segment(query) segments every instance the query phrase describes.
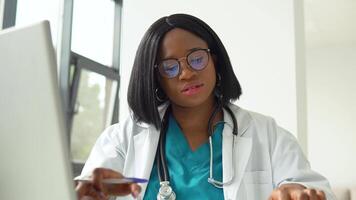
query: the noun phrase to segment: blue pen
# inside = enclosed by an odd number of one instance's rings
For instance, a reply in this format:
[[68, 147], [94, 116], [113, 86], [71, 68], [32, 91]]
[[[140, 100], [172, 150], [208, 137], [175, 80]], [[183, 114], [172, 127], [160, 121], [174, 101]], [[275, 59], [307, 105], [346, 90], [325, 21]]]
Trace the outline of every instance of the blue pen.
[[[119, 184], [136, 183], [145, 183], [149, 181], [146, 179], [137, 178], [131, 177], [124, 177], [122, 178], [115, 178], [103, 179], [103, 181], [102, 182], [106, 184]], [[75, 181], [84, 182], [92, 182], [92, 178], [90, 177], [82, 177], [84, 178], [79, 178], [75, 179]]]

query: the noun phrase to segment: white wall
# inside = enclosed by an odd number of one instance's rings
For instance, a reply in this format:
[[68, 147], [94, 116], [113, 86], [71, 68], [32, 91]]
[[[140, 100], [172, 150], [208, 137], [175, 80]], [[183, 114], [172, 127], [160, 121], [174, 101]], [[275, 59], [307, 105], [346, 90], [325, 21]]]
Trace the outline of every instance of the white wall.
[[307, 82], [308, 110], [308, 145], [309, 157], [312, 167], [327, 177], [333, 186], [356, 186], [356, 175], [355, 171], [356, 167], [356, 119], [355, 115], [356, 111], [356, 45], [345, 47], [325, 47], [310, 49], [307, 52]]
[[122, 29], [121, 68], [122, 79], [120, 93], [120, 118], [128, 115], [126, 96], [129, 77], [135, 54], [140, 40], [144, 33], [151, 24], [160, 17], [179, 12], [190, 13], [204, 20], [215, 30], [222, 40], [228, 51], [236, 74], [242, 86], [243, 92], [241, 99], [237, 104], [249, 109], [272, 116], [276, 119], [279, 124], [296, 135], [297, 128], [296, 75], [295, 36], [294, 0], [273, 0], [269, 1], [261, 0], [223, 0], [219, 1], [205, 0], [181, 0], [177, 1], [155, 0], [148, 1], [130, 0], [124, 0], [123, 19]]

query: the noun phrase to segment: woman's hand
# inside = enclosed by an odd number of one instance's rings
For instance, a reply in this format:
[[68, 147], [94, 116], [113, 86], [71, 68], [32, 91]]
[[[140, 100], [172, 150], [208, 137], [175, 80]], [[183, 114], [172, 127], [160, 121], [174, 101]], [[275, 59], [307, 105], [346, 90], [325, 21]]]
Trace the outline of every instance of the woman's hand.
[[326, 198], [324, 192], [320, 190], [312, 189], [308, 189], [302, 185], [298, 184], [284, 184], [278, 188], [274, 190], [269, 198], [269, 200], [326, 200]]
[[103, 168], [96, 168], [93, 172], [93, 181], [89, 183], [83, 182], [79, 182], [76, 188], [77, 195], [79, 200], [83, 200], [86, 197], [90, 197], [95, 200], [107, 200], [110, 195], [117, 196], [123, 196], [131, 194], [135, 199], [139, 194], [141, 190], [140, 186], [135, 183], [121, 184], [106, 184], [102, 182], [103, 179], [114, 178], [123, 178], [123, 175], [115, 171], [109, 169]]

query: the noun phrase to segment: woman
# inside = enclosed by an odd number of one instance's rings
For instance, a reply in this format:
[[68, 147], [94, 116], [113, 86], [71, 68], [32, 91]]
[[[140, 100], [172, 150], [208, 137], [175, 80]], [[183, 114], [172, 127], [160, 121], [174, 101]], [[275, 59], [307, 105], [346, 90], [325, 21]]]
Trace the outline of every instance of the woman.
[[[94, 176], [94, 182], [78, 185], [77, 190], [80, 197], [87, 195], [99, 199], [108, 195], [122, 195], [131, 194], [136, 197], [140, 191], [145, 199], [155, 199], [159, 196], [163, 198], [164, 192], [179, 199], [298, 199], [334, 199], [327, 180], [318, 174], [312, 171], [295, 138], [285, 130], [277, 126], [273, 119], [238, 107], [230, 103], [241, 95], [241, 87], [233, 71], [227, 52], [217, 35], [206, 23], [195, 17], [183, 14], [175, 14], [158, 20], [149, 29], [144, 36], [137, 51], [128, 91], [128, 102], [132, 112], [132, 117], [121, 123], [110, 127], [99, 137], [83, 170], [82, 176]], [[148, 184], [129, 184], [116, 186], [102, 184], [102, 179], [122, 176], [148, 178]]]

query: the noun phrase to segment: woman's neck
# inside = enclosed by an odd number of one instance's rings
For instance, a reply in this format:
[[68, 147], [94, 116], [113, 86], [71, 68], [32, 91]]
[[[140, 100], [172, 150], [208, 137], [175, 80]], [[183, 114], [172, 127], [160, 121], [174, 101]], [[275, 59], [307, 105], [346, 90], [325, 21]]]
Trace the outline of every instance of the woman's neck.
[[[209, 100], [198, 106], [192, 107], [184, 107], [172, 104], [172, 111], [173, 115], [180, 126], [184, 134], [188, 140], [191, 134], [204, 136], [205, 139], [209, 136], [208, 129], [208, 122], [210, 117], [214, 110], [216, 103], [216, 99], [212, 96]], [[222, 119], [222, 110], [219, 110], [215, 117], [212, 120], [212, 124], [214, 124]]]

